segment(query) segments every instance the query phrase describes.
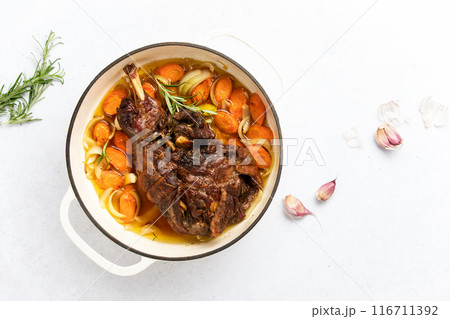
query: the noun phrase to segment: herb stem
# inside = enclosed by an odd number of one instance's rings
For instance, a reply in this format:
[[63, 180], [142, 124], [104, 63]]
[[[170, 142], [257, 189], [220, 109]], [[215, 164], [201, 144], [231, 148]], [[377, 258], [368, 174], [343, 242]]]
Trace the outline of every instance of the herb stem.
[[164, 100], [171, 114], [174, 114], [175, 112], [179, 112], [181, 108], [185, 108], [194, 112], [201, 112], [209, 114], [216, 115], [217, 113], [213, 111], [209, 110], [205, 110], [198, 106], [198, 101], [197, 103], [187, 104], [188, 100], [195, 96], [185, 96], [185, 97], [174, 95], [174, 92], [168, 89], [172, 87], [179, 87], [182, 83], [176, 85], [172, 85], [161, 83], [155, 76], [154, 79], [158, 87], [161, 96]]
[[[9, 87], [4, 93], [5, 85], [0, 88], [0, 125], [11, 124], [22, 124], [26, 122], [36, 121], [41, 119], [34, 118], [32, 114], [31, 109], [35, 104], [43, 99], [43, 94], [46, 89], [55, 82], [64, 83], [64, 71], [60, 68], [59, 59], [49, 60], [50, 51], [57, 45], [62, 44], [59, 41], [60, 38], [56, 36], [54, 32], [50, 32], [44, 46], [35, 39], [41, 49], [41, 57], [38, 61], [34, 56], [36, 63], [36, 67], [32, 77], [27, 77], [22, 71], [13, 83]], [[8, 115], [8, 119], [1, 121], [1, 119]]]

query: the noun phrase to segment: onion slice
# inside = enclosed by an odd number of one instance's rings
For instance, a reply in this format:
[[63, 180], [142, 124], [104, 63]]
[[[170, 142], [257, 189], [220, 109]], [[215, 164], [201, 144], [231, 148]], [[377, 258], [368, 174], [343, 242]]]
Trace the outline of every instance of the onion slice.
[[180, 81], [178, 82], [182, 84], [179, 86], [179, 93], [184, 92], [184, 88], [188, 81], [189, 81], [194, 77], [199, 75], [202, 71], [198, 69], [187, 72], [180, 80]]
[[133, 173], [129, 173], [124, 176], [124, 183], [125, 185], [132, 184], [136, 183], [137, 179], [137, 176]]
[[83, 145], [85, 149], [89, 149], [94, 146], [99, 144], [94, 140], [93, 141], [92, 135], [94, 126], [100, 121], [103, 121], [107, 123], [111, 131], [110, 135], [108, 136], [108, 140], [110, 140], [114, 135], [116, 130], [116, 126], [115, 125], [111, 120], [106, 118], [103, 116], [97, 116], [95, 117], [89, 121], [84, 132], [83, 137]]
[[115, 134], [116, 130], [115, 124], [108, 118], [105, 118], [104, 120], [109, 126], [111, 130], [111, 132], [109, 136], [108, 135], [108, 140], [112, 139]]
[[[200, 70], [199, 69], [200, 73], [192, 77], [179, 87], [179, 91], [180, 95], [190, 95], [193, 89], [199, 84], [205, 80], [213, 76], [213, 73], [208, 70]], [[190, 71], [192, 72], [196, 71], [194, 70], [195, 71]]]
[[98, 159], [102, 152], [102, 149], [97, 145], [93, 145], [92, 147], [88, 149], [85, 155], [85, 167], [86, 175], [89, 180], [93, 179], [93, 173], [96, 167], [95, 164], [95, 160]]
[[92, 133], [94, 125], [105, 118], [104, 116], [97, 116], [99, 117], [95, 117], [89, 121], [84, 132], [83, 137], [83, 146], [87, 149], [88, 149], [97, 144], [92, 138]]
[[87, 136], [83, 137], [83, 145], [85, 149], [88, 149], [92, 147], [97, 145], [97, 142], [91, 138]]
[[200, 69], [204, 68], [208, 68], [211, 72], [214, 72], [215, 68], [213, 64], [209, 62], [204, 62], [206, 63], [202, 63], [199, 67]]
[[246, 118], [249, 120], [245, 121], [243, 122], [245, 122], [242, 128], [242, 132], [245, 134], [247, 133], [250, 127], [250, 119], [251, 115], [250, 114], [249, 105], [246, 104], [242, 106], [242, 116], [245, 120]]
[[131, 191], [130, 192], [130, 193], [134, 198], [136, 202], [136, 205], [135, 220], [136, 218], [139, 214], [141, 206], [141, 203], [139, 195], [133, 190]]
[[247, 118], [242, 119], [239, 125], [238, 130], [238, 134], [241, 140], [242, 140], [244, 141], [248, 139], [244, 136], [244, 126], [246, 126], [250, 121], [250, 117], [245, 117]]
[[249, 107], [246, 103], [245, 105], [242, 106], [242, 116], [243, 118], [240, 123], [238, 129], [238, 133], [239, 137], [243, 140], [244, 140], [248, 139], [243, 135], [248, 132], [249, 128], [250, 128], [251, 118]]
[[105, 209], [107, 206], [107, 201], [108, 201], [110, 196], [114, 189], [112, 187], [105, 190], [100, 197], [100, 204], [103, 209]]
[[122, 130], [122, 129], [118, 121], [118, 117], [116, 116], [114, 121], [114, 125], [117, 131], [118, 130]]
[[113, 201], [115, 198], [115, 196], [119, 196], [122, 195], [123, 191], [123, 190], [116, 190], [109, 196], [108, 203], [108, 209], [110, 213], [114, 216], [118, 218], [124, 218], [125, 216], [115, 209], [114, 204], [113, 206]]
[[94, 177], [93, 174], [95, 168], [95, 164], [94, 163], [90, 163], [90, 164], [85, 165], [86, 174], [87, 178], [91, 180]]
[[88, 149], [88, 150], [85, 155], [85, 164], [88, 165], [94, 162], [102, 153], [102, 149], [100, 146], [96, 145]]
[[161, 82], [166, 85], [169, 85], [169, 83], [168, 79], [160, 75], [155, 75], [154, 78], [160, 82]]
[[211, 86], [210, 95], [211, 100], [215, 106], [218, 106], [218, 103], [215, 98], [215, 89], [217, 82], [226, 77], [227, 77], [231, 79], [231, 77], [227, 75], [222, 75], [218, 77], [214, 80], [214, 81]]
[[274, 165], [274, 153], [272, 148], [268, 140], [266, 139], [261, 139], [242, 140], [243, 144], [246, 145], [260, 145], [266, 149], [269, 153], [272, 159], [271, 164], [269, 168], [264, 169], [261, 175], [263, 177], [265, 177], [269, 175], [273, 169]]
[[231, 105], [231, 101], [229, 100], [225, 100], [225, 99], [221, 101], [220, 106], [218, 106], [218, 109], [222, 110], [226, 110], [228, 113]]
[[96, 165], [94, 170], [96, 178], [100, 178], [101, 173], [110, 165], [104, 160], [101, 161], [101, 162]]

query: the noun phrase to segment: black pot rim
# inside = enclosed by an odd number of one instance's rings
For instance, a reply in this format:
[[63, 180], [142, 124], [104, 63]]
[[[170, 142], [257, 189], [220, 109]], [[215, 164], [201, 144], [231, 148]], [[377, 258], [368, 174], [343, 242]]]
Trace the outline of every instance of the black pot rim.
[[[142, 256], [157, 260], [170, 261], [184, 261], [197, 259], [209, 256], [219, 252], [229, 247], [234, 244], [242, 238], [258, 223], [269, 207], [278, 187], [281, 175], [283, 155], [282, 144], [282, 135], [279, 120], [273, 105], [266, 92], [256, 79], [243, 67], [238, 63], [224, 54], [210, 48], [196, 44], [184, 42], [162, 42], [145, 46], [132, 51], [118, 58], [103, 69], [91, 82], [85, 90], [79, 100], [71, 118], [66, 140], [66, 164], [70, 182], [73, 191], [84, 212], [91, 221], [104, 235], [117, 244], [125, 249]], [[240, 69], [255, 83], [269, 103], [273, 113], [278, 129], [280, 141], [280, 164], [278, 168], [278, 175], [268, 201], [259, 215], [240, 235], [230, 242], [218, 248], [208, 252], [184, 257], [171, 257], [159, 256], [145, 253], [139, 250], [133, 248], [125, 244], [106, 231], [94, 218], [85, 205], [76, 187], [70, 163], [70, 142], [74, 123], [85, 97], [92, 87], [104, 73], [117, 64], [129, 57], [137, 53], [153, 48], [164, 46], [186, 46], [204, 50], [215, 54], [225, 59]]]

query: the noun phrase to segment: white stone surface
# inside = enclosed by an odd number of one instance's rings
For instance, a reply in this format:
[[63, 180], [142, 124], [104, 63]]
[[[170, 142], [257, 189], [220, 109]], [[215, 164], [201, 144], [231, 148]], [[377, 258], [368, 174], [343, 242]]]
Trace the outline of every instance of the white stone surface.
[[[450, 298], [450, 257], [448, 253], [450, 213], [449, 127], [424, 129], [418, 107], [424, 97], [431, 96], [445, 105], [450, 103], [450, 91], [448, 85], [450, 48], [448, 37], [450, 24], [446, 2], [379, 1], [359, 20], [374, 1], [230, 1], [214, 4], [210, 1], [76, 1], [9, 1], [0, 20], [1, 83], [10, 83], [20, 71], [32, 72], [33, 61], [29, 52], [36, 49], [31, 36], [42, 39], [53, 29], [66, 43], [54, 50], [54, 56], [60, 56], [66, 73], [65, 84], [49, 88], [44, 99], [33, 111], [42, 121], [15, 127], [0, 127], [1, 152], [0, 215], [0, 299], [29, 299], [232, 300], [251, 299], [349, 300], [446, 299]], [[205, 259], [181, 263], [159, 262], [135, 277], [123, 278], [105, 274], [70, 242], [61, 227], [58, 214], [60, 200], [69, 185], [65, 163], [65, 139], [72, 112], [82, 92], [100, 70], [125, 52], [152, 43], [167, 41], [191, 41], [207, 43], [208, 31], [225, 28], [242, 37], [261, 52], [279, 71], [287, 88], [299, 80], [280, 100], [278, 83], [269, 67], [247, 47], [231, 39], [218, 38], [208, 43], [244, 65], [264, 84], [276, 105], [285, 138], [314, 138], [327, 165], [318, 166], [310, 162], [298, 167], [291, 163], [284, 167], [281, 183], [272, 205], [258, 225], [243, 239], [229, 249]], [[390, 100], [399, 100], [403, 111], [412, 117], [412, 124], [400, 126], [405, 145], [397, 152], [382, 152], [372, 139], [377, 125], [377, 107]], [[72, 220], [83, 237], [105, 256], [116, 259], [124, 250], [109, 240], [93, 226], [77, 204], [72, 204]], [[309, 217], [295, 223], [284, 215], [279, 205], [284, 195], [295, 194], [317, 215], [323, 227], [323, 234], [314, 219]], [[316, 188], [338, 175], [336, 192], [329, 202], [318, 204], [314, 199]], [[342, 137], [344, 130], [357, 126], [365, 145], [359, 149], [348, 149]], [[138, 259], [130, 254], [124, 258], [123, 265]]]

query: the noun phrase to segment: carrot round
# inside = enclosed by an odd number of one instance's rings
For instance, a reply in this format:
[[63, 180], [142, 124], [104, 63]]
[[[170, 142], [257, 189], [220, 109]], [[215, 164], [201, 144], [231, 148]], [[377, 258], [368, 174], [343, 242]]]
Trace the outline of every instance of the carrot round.
[[183, 77], [184, 73], [183, 67], [181, 65], [174, 63], [167, 63], [169, 64], [162, 65], [155, 69], [155, 74], [160, 75], [166, 78], [172, 83], [178, 81]]
[[123, 90], [114, 90], [108, 94], [103, 103], [103, 109], [105, 113], [109, 115], [113, 115], [117, 114], [117, 108], [119, 108], [122, 100], [126, 97], [126, 92]]
[[244, 145], [239, 139], [235, 138], [231, 138], [226, 141], [226, 144], [231, 145], [232, 145], [238, 146], [245, 147]]
[[271, 160], [272, 162], [271, 156], [269, 153], [263, 146], [259, 145], [248, 145], [247, 148], [255, 160], [259, 168], [269, 168], [271, 165]]
[[269, 127], [263, 126], [257, 124], [253, 124], [249, 129], [246, 134], [246, 136], [250, 139], [266, 139], [270, 141], [273, 137], [273, 133], [271, 129]]
[[230, 113], [238, 119], [242, 119], [242, 109], [243, 105], [248, 104], [248, 94], [247, 92], [244, 88], [240, 87], [239, 88], [235, 88], [232, 92], [229, 99], [230, 99], [231, 103], [229, 107], [229, 109]]
[[220, 130], [225, 133], [230, 134], [235, 134], [238, 132], [239, 124], [238, 120], [232, 115], [222, 111], [218, 111], [216, 116], [215, 114], [214, 118], [214, 122], [217, 127]]
[[263, 125], [265, 118], [265, 114], [266, 110], [264, 104], [258, 94], [254, 93], [253, 93], [250, 98], [249, 105], [250, 113], [253, 120], [255, 124]]
[[150, 83], [146, 82], [142, 84], [142, 87], [145, 92], [152, 98], [154, 99], [155, 97], [155, 90], [154, 88]]
[[130, 171], [131, 169], [126, 156], [125, 153], [118, 149], [111, 147], [107, 147], [106, 149], [106, 153], [107, 159], [118, 171], [122, 173], [126, 173]]
[[223, 100], [229, 99], [231, 95], [232, 91], [233, 85], [231, 78], [227, 77], [222, 77], [224, 78], [219, 79], [217, 83], [215, 84], [215, 88], [213, 93], [215, 99], [218, 105]]
[[95, 124], [92, 135], [94, 140], [102, 146], [108, 141], [108, 138], [111, 132], [110, 128], [108, 124], [101, 121]]
[[208, 99], [211, 86], [212, 82], [212, 78], [208, 78], [196, 86], [192, 92], [193, 97], [192, 98], [193, 102], [199, 104], [203, 103]]
[[122, 219], [124, 223], [128, 223], [134, 220], [136, 212], [136, 200], [133, 195], [126, 191], [120, 196], [119, 203], [119, 212], [125, 216]]
[[110, 188], [117, 189], [123, 186], [124, 184], [124, 180], [123, 176], [116, 172], [112, 171], [104, 171], [100, 173], [100, 178], [97, 179], [97, 183], [100, 188], [102, 189], [106, 189]]
[[126, 144], [128, 140], [128, 137], [124, 132], [120, 131], [116, 131], [112, 141], [113, 141], [113, 145], [124, 152], [125, 153], [127, 153], [127, 149]]

